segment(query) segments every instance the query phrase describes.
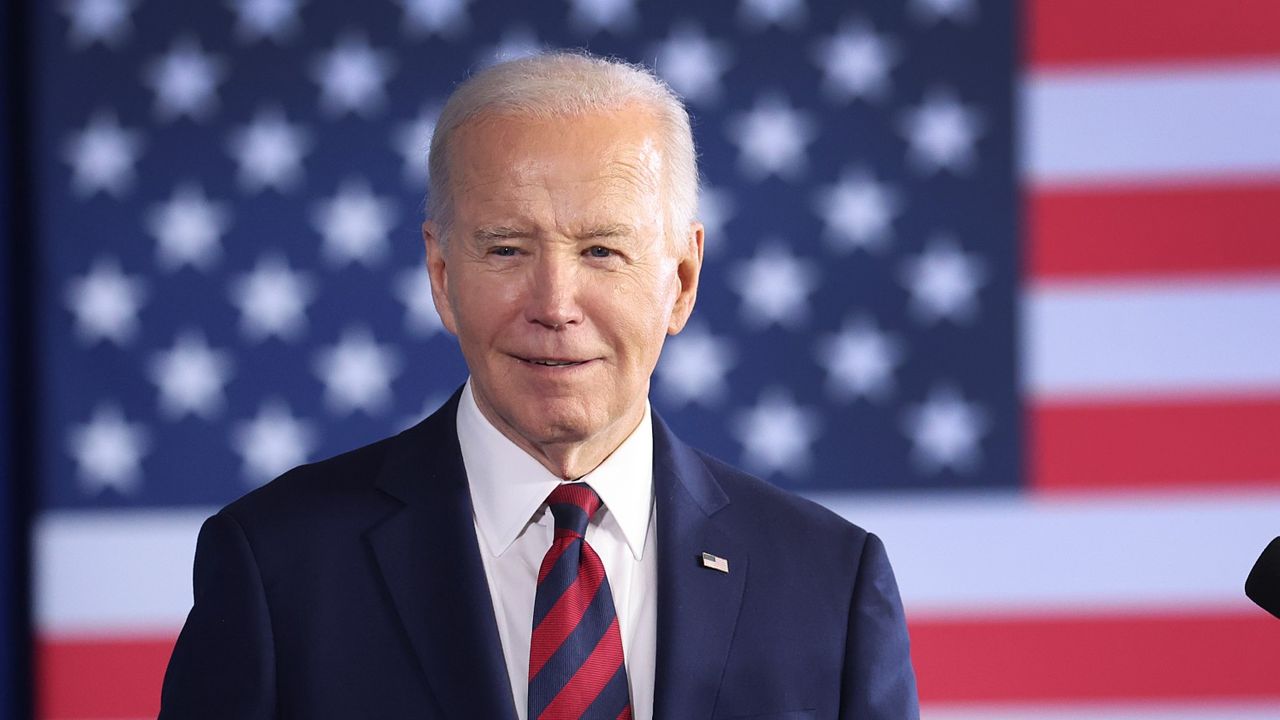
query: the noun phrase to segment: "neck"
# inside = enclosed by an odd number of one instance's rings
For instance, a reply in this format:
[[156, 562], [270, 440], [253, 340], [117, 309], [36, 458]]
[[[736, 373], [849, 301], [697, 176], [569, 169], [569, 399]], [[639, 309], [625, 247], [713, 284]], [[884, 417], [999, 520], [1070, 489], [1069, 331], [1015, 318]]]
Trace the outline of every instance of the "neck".
[[489, 407], [479, 393], [474, 395], [480, 413], [505, 437], [536, 460], [552, 474], [566, 481], [575, 480], [588, 474], [606, 460], [639, 426], [644, 416], [645, 402], [637, 403], [634, 409], [594, 434], [584, 438], [538, 442], [521, 434]]

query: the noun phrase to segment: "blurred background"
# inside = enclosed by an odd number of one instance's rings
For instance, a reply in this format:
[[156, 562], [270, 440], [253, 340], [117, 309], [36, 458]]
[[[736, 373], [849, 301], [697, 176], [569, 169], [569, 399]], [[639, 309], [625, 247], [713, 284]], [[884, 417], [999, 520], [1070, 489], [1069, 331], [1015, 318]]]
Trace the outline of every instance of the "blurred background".
[[201, 519], [292, 465], [335, 454], [405, 428], [433, 410], [466, 378], [463, 363], [430, 304], [418, 227], [426, 178], [425, 151], [439, 107], [455, 83], [485, 64], [547, 48], [581, 48], [653, 66], [689, 103], [702, 164], [708, 259], [691, 328], [669, 342], [653, 382], [652, 403], [686, 440], [830, 507], [885, 538], [907, 608], [925, 716], [936, 720], [1037, 718], [1249, 720], [1280, 717], [1280, 623], [1244, 599], [1242, 583], [1259, 551], [1280, 531], [1280, 4], [1267, 0], [914, 0], [887, 2], [557, 0], [538, 4], [471, 0], [228, 0], [212, 3], [64, 0], [4, 4], [3, 143], [3, 387], [0, 594], [0, 717], [76, 720], [154, 717], [166, 658], [191, 602], [191, 559]]

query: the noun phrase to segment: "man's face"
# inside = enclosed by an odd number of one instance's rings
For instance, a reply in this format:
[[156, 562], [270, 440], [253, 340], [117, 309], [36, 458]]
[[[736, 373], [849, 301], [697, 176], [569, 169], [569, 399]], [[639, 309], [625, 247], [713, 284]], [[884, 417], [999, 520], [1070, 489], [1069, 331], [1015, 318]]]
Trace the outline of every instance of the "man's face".
[[679, 332], [692, 310], [701, 260], [702, 230], [695, 223], [682, 238], [666, 238], [665, 167], [656, 120], [647, 112], [631, 111], [544, 120], [507, 116], [488, 117], [461, 128], [455, 136], [451, 165], [454, 218], [446, 244], [441, 245], [432, 222], [424, 226], [435, 303], [445, 326], [457, 336], [472, 377], [472, 387], [481, 410], [506, 436], [537, 455], [558, 447], [604, 442], [608, 451], [634, 429], [642, 415], [650, 378], [666, 335]]

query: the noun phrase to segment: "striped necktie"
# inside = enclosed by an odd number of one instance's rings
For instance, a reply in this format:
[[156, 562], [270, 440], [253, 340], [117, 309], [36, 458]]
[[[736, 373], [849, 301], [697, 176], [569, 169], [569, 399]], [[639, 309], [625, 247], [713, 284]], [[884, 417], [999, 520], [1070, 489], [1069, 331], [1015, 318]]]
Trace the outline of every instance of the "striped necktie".
[[528, 720], [631, 720], [631, 709], [619, 625], [609, 585], [599, 555], [584, 541], [587, 524], [602, 505], [598, 495], [586, 483], [560, 484], [546, 500], [555, 518], [554, 542], [543, 560], [538, 577], [530, 652]]

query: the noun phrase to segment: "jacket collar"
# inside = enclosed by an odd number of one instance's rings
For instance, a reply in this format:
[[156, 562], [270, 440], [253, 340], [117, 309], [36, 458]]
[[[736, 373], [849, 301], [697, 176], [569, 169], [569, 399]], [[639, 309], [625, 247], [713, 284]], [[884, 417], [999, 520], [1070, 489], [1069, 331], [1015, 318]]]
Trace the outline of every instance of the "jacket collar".
[[439, 411], [395, 438], [375, 485], [404, 504], [371, 530], [366, 536], [390, 597], [443, 716], [461, 720], [476, 717], [517, 720], [492, 604], [474, 530], [471, 502], [454, 424], [459, 396], [457, 392]]
[[[654, 697], [655, 718], [703, 719], [711, 717], [737, 621], [748, 569], [747, 545], [733, 535], [727, 526], [730, 500], [699, 454], [676, 438], [667, 425], [654, 414], [654, 482], [657, 506], [658, 576], [657, 645]], [[728, 573], [704, 566], [703, 552], [728, 560]]]

